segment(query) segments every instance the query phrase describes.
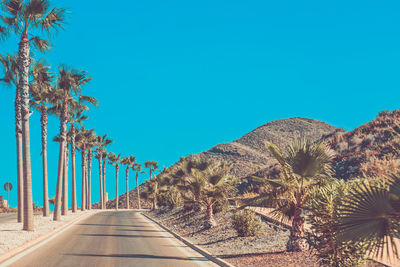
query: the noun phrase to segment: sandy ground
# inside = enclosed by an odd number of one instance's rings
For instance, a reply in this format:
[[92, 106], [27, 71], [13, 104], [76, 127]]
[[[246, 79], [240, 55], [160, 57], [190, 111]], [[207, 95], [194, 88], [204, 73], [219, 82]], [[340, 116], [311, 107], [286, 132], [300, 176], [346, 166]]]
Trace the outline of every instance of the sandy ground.
[[22, 231], [22, 223], [12, 222], [7, 222], [0, 225], [0, 255], [12, 249], [20, 246], [28, 242], [57, 228], [79, 216], [83, 214], [94, 213], [97, 211], [95, 209], [90, 211], [79, 211], [75, 213], [69, 212], [69, 215], [63, 216], [61, 220], [56, 222], [52, 220], [52, 215], [49, 217], [44, 217], [41, 215], [35, 215], [34, 218], [35, 231], [32, 232]]

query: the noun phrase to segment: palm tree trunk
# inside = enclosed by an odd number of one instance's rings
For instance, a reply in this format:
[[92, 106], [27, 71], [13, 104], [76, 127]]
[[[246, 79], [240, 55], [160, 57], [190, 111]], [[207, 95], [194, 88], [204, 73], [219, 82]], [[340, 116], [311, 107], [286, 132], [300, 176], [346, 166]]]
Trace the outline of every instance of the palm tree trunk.
[[15, 109], [15, 116], [16, 132], [17, 154], [17, 167], [18, 197], [18, 210], [17, 221], [22, 223], [23, 219], [23, 214], [24, 209], [23, 200], [24, 199], [23, 194], [23, 178], [24, 180], [23, 173], [23, 162], [22, 139], [22, 128], [21, 105], [21, 96], [19, 87], [18, 85], [16, 90]]
[[99, 170], [100, 186], [100, 201], [101, 209], [104, 209], [103, 192], [103, 188], [102, 175], [102, 164], [101, 166], [102, 158], [101, 153], [99, 153], [98, 156], [99, 156], [98, 158]]
[[77, 210], [76, 187], [76, 175], [75, 156], [76, 158], [75, 149], [75, 128], [73, 123], [71, 126], [71, 150], [72, 170], [72, 211], [74, 214]]
[[103, 157], [103, 163], [102, 167], [103, 171], [102, 175], [103, 177], [102, 176], [103, 182], [103, 194], [104, 208], [107, 209], [107, 205], [105, 197], [106, 189], [105, 179], [106, 173], [106, 157]]
[[87, 210], [88, 208], [88, 201], [89, 197], [88, 190], [88, 165], [86, 160], [85, 165], [85, 187], [86, 201], [85, 206]]
[[43, 216], [47, 217], [50, 213], [49, 211], [48, 190], [48, 182], [47, 161], [47, 130], [48, 122], [47, 113], [47, 109], [44, 105], [42, 106], [41, 107], [41, 118], [42, 140], [42, 156], [43, 178]]
[[117, 163], [116, 168], [116, 207], [117, 211], [119, 207], [119, 203], [118, 188], [118, 178], [119, 170], [119, 166]]
[[157, 199], [156, 195], [153, 199], [152, 208], [153, 210], [157, 210], [158, 208]]
[[207, 221], [206, 227], [209, 228], [215, 227], [217, 224], [214, 218], [213, 213], [213, 204], [210, 202], [208, 202], [207, 205], [206, 213]]
[[67, 122], [68, 104], [66, 99], [63, 99], [63, 105], [61, 114], [60, 119], [60, 139], [61, 137], [59, 155], [58, 167], [57, 184], [55, 204], [53, 216], [53, 221], [57, 221], [61, 219], [61, 213], [60, 209], [61, 205], [62, 178], [64, 173], [64, 168], [65, 148], [67, 128]]
[[30, 138], [29, 123], [30, 113], [29, 106], [30, 102], [29, 91], [29, 86], [30, 50], [29, 43], [26, 31], [21, 35], [21, 40], [19, 44], [18, 59], [19, 83], [19, 88], [21, 88], [21, 99], [22, 121], [22, 133], [23, 157], [24, 195], [24, 207], [23, 230], [30, 231], [34, 231], [33, 212], [32, 189], [31, 163], [30, 146]]
[[128, 181], [129, 177], [129, 166], [127, 166], [126, 171], [126, 208], [129, 209], [129, 179]]
[[138, 181], [138, 172], [136, 172], [136, 183], [137, 197], [138, 205], [138, 209], [141, 209], [140, 195], [140, 191]]
[[62, 215], [67, 215], [68, 211], [68, 172], [69, 156], [68, 143], [66, 143], [65, 151], [64, 168], [63, 173], [64, 171], [63, 180], [63, 191], [62, 189], [63, 194], [62, 201]]
[[88, 206], [88, 210], [91, 210], [91, 178], [92, 159], [92, 155], [93, 155], [91, 150], [89, 150], [88, 153], [88, 200], [87, 198]]
[[85, 170], [86, 156], [86, 149], [85, 145], [83, 145], [81, 153], [82, 155], [82, 186], [81, 203], [81, 210], [84, 211], [85, 211], [85, 204], [86, 206], [85, 199], [85, 190], [86, 192], [85, 184], [86, 168]]
[[302, 210], [300, 206], [296, 206], [295, 208], [294, 215], [290, 232], [290, 236], [288, 241], [287, 244], [287, 251], [293, 252], [300, 251], [304, 251], [306, 248], [306, 242], [304, 238], [304, 223], [305, 219], [301, 216]]

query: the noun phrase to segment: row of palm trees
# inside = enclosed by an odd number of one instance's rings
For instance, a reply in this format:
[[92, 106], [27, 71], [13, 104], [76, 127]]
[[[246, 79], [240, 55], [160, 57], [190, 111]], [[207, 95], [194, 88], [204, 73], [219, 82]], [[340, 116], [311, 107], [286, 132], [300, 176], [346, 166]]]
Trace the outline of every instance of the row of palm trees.
[[[80, 151], [81, 155], [82, 179], [81, 210], [90, 209], [92, 205], [91, 184], [91, 172], [93, 156], [99, 161], [100, 193], [101, 208], [105, 208], [106, 183], [105, 179], [107, 159], [109, 163], [116, 167], [116, 178], [117, 182], [116, 195], [118, 200], [118, 172], [119, 164], [126, 164], [127, 193], [129, 189], [128, 178], [130, 167], [136, 172], [136, 182], [138, 191], [138, 174], [143, 172], [139, 163], [135, 163], [135, 157], [131, 156], [124, 158], [107, 152], [107, 148], [113, 142], [106, 135], [98, 136], [93, 129], [86, 129], [84, 123], [88, 118], [85, 113], [89, 110], [89, 105], [97, 107], [98, 103], [97, 99], [91, 96], [87, 96], [82, 93], [83, 88], [91, 79], [86, 71], [71, 69], [65, 66], [59, 66], [57, 76], [50, 72], [50, 67], [43, 62], [31, 58], [31, 45], [43, 53], [49, 50], [51, 46], [49, 41], [41, 38], [40, 34], [51, 34], [54, 30], [63, 29], [67, 10], [63, 8], [51, 8], [48, 0], [2, 0], [0, 4], [2, 12], [0, 19], [0, 37], [4, 38], [11, 34], [15, 34], [20, 38], [17, 55], [0, 55], [0, 60], [4, 70], [4, 74], [0, 81], [16, 88], [15, 109], [15, 116], [17, 152], [18, 200], [18, 222], [23, 222], [23, 230], [34, 231], [33, 215], [30, 140], [29, 121], [32, 113], [31, 109], [37, 110], [41, 115], [42, 160], [43, 176], [43, 216], [50, 216], [48, 190], [47, 151], [47, 140], [48, 114], [56, 115], [60, 121], [60, 133], [52, 140], [59, 143], [58, 167], [56, 193], [54, 201], [54, 207], [53, 219], [58, 220], [68, 212], [68, 177], [69, 155], [71, 153], [72, 181], [72, 212], [77, 212], [76, 151]], [[154, 162], [146, 162], [148, 166], [154, 166]], [[150, 168], [150, 177], [156, 168]], [[127, 208], [129, 201], [127, 194]]]

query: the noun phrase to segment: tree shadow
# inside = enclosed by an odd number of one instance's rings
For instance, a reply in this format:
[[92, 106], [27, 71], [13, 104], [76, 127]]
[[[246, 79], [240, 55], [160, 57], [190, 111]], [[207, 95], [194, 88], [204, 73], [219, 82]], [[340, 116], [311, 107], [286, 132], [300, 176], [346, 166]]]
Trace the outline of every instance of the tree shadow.
[[130, 235], [112, 234], [79, 234], [80, 236], [84, 236], [101, 237], [116, 237], [133, 238], [170, 238], [166, 236], [158, 236], [148, 235], [150, 236], [142, 235]]
[[124, 227], [150, 227], [147, 225], [124, 225], [108, 224], [78, 224], [76, 225], [92, 226], [104, 226], [108, 227], [109, 226]]
[[208, 259], [204, 257], [184, 257], [166, 256], [162, 256], [147, 254], [84, 254], [72, 253], [64, 254], [64, 255], [69, 256], [73, 256], [94, 257], [101, 257], [122, 258], [126, 258], [155, 259], [178, 260], [190, 261], [194, 260], [195, 261], [207, 261]]
[[229, 237], [229, 238], [217, 240], [215, 241], [211, 241], [206, 243], [198, 244], [198, 245], [202, 246], [215, 244], [218, 243], [225, 241], [231, 240], [236, 238], [238, 237]]
[[126, 231], [141, 232], [165, 232], [167, 231], [155, 230], [151, 230], [135, 229], [116, 229], [114, 230], [121, 231]]

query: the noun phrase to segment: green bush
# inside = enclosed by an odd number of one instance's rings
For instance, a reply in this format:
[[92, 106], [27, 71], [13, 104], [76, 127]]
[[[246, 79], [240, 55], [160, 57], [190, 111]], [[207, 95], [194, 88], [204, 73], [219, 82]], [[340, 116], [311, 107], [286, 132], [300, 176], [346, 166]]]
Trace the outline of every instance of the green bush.
[[234, 214], [233, 217], [233, 226], [234, 228], [237, 232], [239, 236], [254, 236], [259, 235], [261, 230], [261, 226], [262, 226], [260, 217], [256, 215], [253, 211], [247, 210], [242, 210], [244, 211], [239, 211]]

